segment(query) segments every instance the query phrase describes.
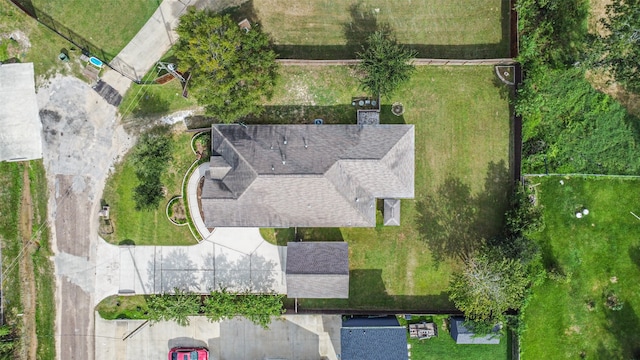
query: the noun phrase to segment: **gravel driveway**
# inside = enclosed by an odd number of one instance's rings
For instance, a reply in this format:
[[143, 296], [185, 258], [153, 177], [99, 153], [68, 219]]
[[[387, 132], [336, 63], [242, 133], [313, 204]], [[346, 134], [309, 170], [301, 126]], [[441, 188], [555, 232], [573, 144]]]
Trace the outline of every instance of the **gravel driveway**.
[[94, 359], [94, 327], [93, 318], [97, 235], [97, 213], [106, 177], [114, 162], [131, 146], [133, 141], [118, 124], [116, 109], [105, 101], [87, 84], [75, 78], [58, 76], [38, 90], [38, 101], [44, 134], [44, 162], [47, 173], [49, 192], [49, 218], [54, 256], [56, 280], [56, 321], [57, 359]]

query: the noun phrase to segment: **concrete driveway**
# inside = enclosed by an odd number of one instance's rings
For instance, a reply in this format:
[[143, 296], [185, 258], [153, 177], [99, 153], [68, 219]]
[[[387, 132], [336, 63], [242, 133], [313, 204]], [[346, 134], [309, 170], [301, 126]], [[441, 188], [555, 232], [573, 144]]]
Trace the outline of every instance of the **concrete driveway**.
[[[101, 285], [95, 288], [96, 303], [109, 295], [122, 294], [149, 294], [169, 292], [176, 287], [198, 293], [205, 293], [225, 287], [230, 290], [239, 292], [249, 290], [256, 293], [285, 293], [286, 247], [273, 246], [260, 238], [254, 241], [242, 237], [246, 229], [229, 230], [217, 232], [207, 241], [191, 246], [113, 246], [101, 240], [97, 247], [97, 258], [101, 260], [96, 266], [96, 283]], [[224, 243], [230, 243], [235, 246], [229, 246]]]
[[135, 360], [146, 359], [165, 359], [170, 348], [178, 346], [204, 346], [210, 350], [210, 360], [246, 360], [271, 359], [294, 360], [315, 360], [326, 359], [337, 360], [340, 353], [340, 337], [341, 315], [285, 315], [273, 321], [268, 331], [242, 318], [234, 319], [221, 322], [211, 323], [204, 317], [192, 317], [189, 326], [183, 327], [171, 322], [162, 322], [152, 325], [143, 325], [144, 321], [108, 321], [100, 319], [96, 312], [96, 349], [96, 360], [129, 359]]

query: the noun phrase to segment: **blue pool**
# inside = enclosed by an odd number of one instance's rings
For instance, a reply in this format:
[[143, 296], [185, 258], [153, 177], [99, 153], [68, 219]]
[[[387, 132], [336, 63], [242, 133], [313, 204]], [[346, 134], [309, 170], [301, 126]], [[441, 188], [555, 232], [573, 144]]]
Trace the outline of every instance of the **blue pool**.
[[103, 62], [100, 60], [94, 57], [90, 57], [89, 61], [94, 65], [99, 68], [103, 66]]

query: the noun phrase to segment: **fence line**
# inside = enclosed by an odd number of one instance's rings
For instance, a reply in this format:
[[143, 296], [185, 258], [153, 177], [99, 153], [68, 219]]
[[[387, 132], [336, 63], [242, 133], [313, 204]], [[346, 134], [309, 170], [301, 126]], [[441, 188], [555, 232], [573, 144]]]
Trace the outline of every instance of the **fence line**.
[[[517, 62], [511, 58], [481, 59], [473, 59], [469, 60], [459, 59], [439, 59], [417, 58], [413, 60], [414, 65], [419, 66], [429, 65], [438, 66], [458, 66], [481, 65], [501, 65], [514, 64]], [[284, 66], [295, 66], [306, 65], [325, 66], [348, 65], [358, 64], [361, 60], [357, 59], [327, 60], [315, 60], [293, 59], [276, 59], [276, 62]]]
[[523, 177], [562, 177], [566, 176], [585, 177], [601, 177], [605, 178], [636, 179], [640, 179], [640, 175], [624, 175], [594, 174], [572, 173], [563, 174], [561, 173], [550, 173], [546, 174], [523, 174]]
[[137, 83], [139, 79], [133, 67], [119, 59], [115, 59], [116, 55], [108, 53], [88, 40], [53, 18], [49, 15], [33, 5], [30, 0], [9, 0], [9, 1], [35, 20], [60, 36], [82, 51], [82, 53], [88, 56], [93, 56], [101, 60], [105, 65], [133, 81]]

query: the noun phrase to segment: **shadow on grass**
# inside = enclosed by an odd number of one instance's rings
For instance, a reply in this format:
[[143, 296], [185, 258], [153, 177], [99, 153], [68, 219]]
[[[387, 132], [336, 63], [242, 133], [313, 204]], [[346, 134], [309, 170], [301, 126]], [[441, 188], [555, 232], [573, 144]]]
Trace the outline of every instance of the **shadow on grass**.
[[316, 310], [336, 310], [345, 313], [366, 313], [367, 311], [396, 312], [410, 311], [421, 313], [441, 313], [458, 312], [449, 300], [447, 293], [443, 292], [436, 295], [388, 295], [383, 281], [381, 269], [354, 269], [350, 271], [349, 299], [298, 299], [298, 310], [302, 312]]
[[503, 160], [498, 163], [489, 162], [484, 188], [478, 195], [472, 194], [470, 186], [464, 183], [458, 178], [450, 177], [445, 180], [434, 194], [426, 195], [421, 199], [417, 199], [417, 215], [418, 229], [423, 240], [428, 244], [436, 264], [448, 258], [457, 258], [465, 261], [472, 255], [484, 244], [486, 240], [501, 235], [504, 225], [504, 215], [507, 209], [507, 197], [511, 189], [510, 173]]
[[[355, 59], [357, 52], [361, 51], [367, 37], [373, 32], [380, 29], [390, 30], [389, 26], [378, 22], [371, 8], [366, 10], [362, 4], [356, 2], [344, 10], [349, 12], [351, 19], [348, 23], [343, 24], [343, 30], [346, 44], [324, 45], [275, 44], [275, 50], [279, 58], [288, 59], [309, 59], [326, 60]], [[496, 43], [453, 45], [415, 44], [402, 44], [409, 49], [417, 51], [419, 58], [462, 59], [509, 58], [509, 25], [510, 1], [503, 0], [501, 6], [501, 12], [503, 16], [501, 23], [502, 36], [500, 41]], [[252, 0], [234, 8], [227, 9], [223, 12], [230, 14], [234, 20], [239, 22], [245, 18], [249, 19], [252, 23], [261, 23]]]
[[[355, 107], [349, 104], [344, 105], [324, 106], [302, 105], [283, 105], [265, 106], [263, 112], [258, 115], [250, 115], [237, 120], [246, 124], [313, 124], [315, 119], [322, 119], [324, 124], [355, 124], [357, 115]], [[188, 129], [198, 129], [210, 127], [212, 124], [221, 123], [218, 119], [208, 116], [191, 116], [184, 119]]]
[[[258, 115], [250, 115], [240, 119], [237, 121], [250, 125], [273, 124], [313, 124], [315, 119], [322, 119], [324, 124], [357, 124], [357, 109], [349, 103], [342, 105], [325, 106], [303, 105], [279, 105], [265, 106], [263, 112]], [[185, 122], [188, 129], [202, 129], [211, 127], [211, 125], [220, 123], [219, 119], [209, 116], [197, 115], [186, 117]], [[381, 124], [405, 124], [404, 116], [393, 115], [391, 111], [391, 105], [382, 105], [380, 114]]]
[[620, 311], [613, 311], [605, 308], [607, 323], [605, 328], [607, 332], [611, 333], [617, 342], [615, 348], [608, 348], [602, 344], [599, 346], [598, 353], [600, 359], [611, 359], [615, 358], [630, 359], [636, 359], [640, 358], [640, 320], [632, 305], [627, 302]]

